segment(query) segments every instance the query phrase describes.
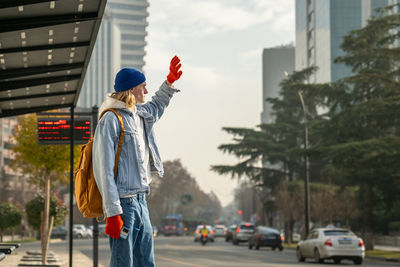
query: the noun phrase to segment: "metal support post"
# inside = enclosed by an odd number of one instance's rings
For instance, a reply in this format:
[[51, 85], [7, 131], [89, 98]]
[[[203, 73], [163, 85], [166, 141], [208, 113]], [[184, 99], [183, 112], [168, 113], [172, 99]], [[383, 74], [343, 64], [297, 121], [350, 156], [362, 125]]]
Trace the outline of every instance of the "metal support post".
[[309, 230], [309, 215], [310, 211], [309, 194], [309, 162], [307, 154], [308, 144], [308, 131], [307, 124], [306, 109], [301, 91], [299, 91], [298, 94], [300, 98], [302, 106], [303, 111], [304, 127], [304, 152], [305, 150], [304, 159], [304, 176], [305, 198], [305, 235], [308, 236]]
[[[96, 218], [94, 218], [93, 221], [93, 267], [98, 267], [98, 242], [99, 234], [98, 223]], [[92, 130], [93, 136], [97, 126], [98, 108], [99, 107], [95, 106], [92, 109]]]
[[73, 263], [72, 261], [73, 255], [73, 234], [72, 230], [73, 226], [73, 206], [74, 184], [74, 132], [74, 107], [75, 106], [71, 105], [71, 110], [70, 114], [71, 118], [71, 129], [70, 150], [70, 176], [69, 209], [69, 267], [72, 267]]

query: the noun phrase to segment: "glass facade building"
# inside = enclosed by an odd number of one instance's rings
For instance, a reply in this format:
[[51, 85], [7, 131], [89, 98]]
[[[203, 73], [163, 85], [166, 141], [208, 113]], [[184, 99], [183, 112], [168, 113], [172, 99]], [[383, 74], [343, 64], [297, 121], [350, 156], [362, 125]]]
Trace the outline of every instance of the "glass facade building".
[[272, 110], [272, 105], [268, 102], [264, 100], [270, 97], [277, 97], [280, 89], [279, 85], [281, 81], [285, 78], [285, 73], [290, 74], [293, 72], [294, 68], [295, 55], [294, 54], [295, 50], [293, 45], [284, 46], [269, 48], [264, 48], [262, 56], [262, 73], [263, 95], [262, 101], [263, 105], [263, 109], [261, 115], [261, 123], [271, 123], [275, 120], [271, 112]]
[[144, 61], [146, 43], [145, 38], [147, 36], [146, 27], [148, 26], [147, 19], [149, 14], [147, 10], [149, 4], [147, 0], [108, 0], [107, 7], [115, 23], [119, 28], [121, 32], [121, 67], [133, 67], [143, 71]]
[[295, 69], [300, 70], [312, 66], [317, 66], [318, 70], [312, 78], [310, 82], [329, 82], [338, 80], [351, 74], [351, 69], [342, 64], [334, 63], [334, 59], [344, 54], [340, 47], [344, 37], [349, 31], [362, 28], [371, 16], [376, 15], [375, 8], [397, 3], [397, 0], [296, 0], [296, 52]]
[[104, 100], [107, 93], [113, 92], [114, 78], [119, 69], [126, 67], [133, 67], [143, 71], [146, 41], [145, 42], [148, 13], [147, 10], [149, 4], [147, 0], [108, 0], [101, 27], [100, 27], [96, 42], [86, 74], [77, 105], [77, 107], [86, 108], [90, 108], [95, 105], [100, 106]]
[[106, 95], [113, 90], [114, 77], [120, 68], [121, 64], [120, 62], [121, 48], [121, 34], [119, 29], [107, 12], [105, 13], [103, 19], [98, 35], [87, 70], [82, 88], [78, 100], [77, 106], [83, 108], [90, 108], [95, 105], [100, 106], [104, 100]]

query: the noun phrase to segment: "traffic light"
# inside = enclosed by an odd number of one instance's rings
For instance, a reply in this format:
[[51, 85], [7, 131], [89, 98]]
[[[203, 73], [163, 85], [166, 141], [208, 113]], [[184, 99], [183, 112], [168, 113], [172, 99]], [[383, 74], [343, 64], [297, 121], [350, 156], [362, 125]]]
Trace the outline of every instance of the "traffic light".
[[238, 214], [241, 215], [242, 215], [242, 210], [238, 210]]

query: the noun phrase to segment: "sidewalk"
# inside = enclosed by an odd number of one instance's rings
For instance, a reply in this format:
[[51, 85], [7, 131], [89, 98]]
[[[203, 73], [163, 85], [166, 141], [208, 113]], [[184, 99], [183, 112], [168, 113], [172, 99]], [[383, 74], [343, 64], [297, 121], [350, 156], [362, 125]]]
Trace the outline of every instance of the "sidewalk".
[[392, 246], [387, 246], [375, 245], [374, 248], [376, 250], [380, 250], [393, 251], [400, 252], [400, 247], [396, 246], [398, 247]]
[[[12, 254], [6, 256], [4, 260], [0, 262], [0, 266], [9, 267], [17, 267], [20, 262], [21, 258], [25, 255], [25, 251], [18, 251], [18, 248], [17, 251]], [[93, 262], [91, 258], [88, 257], [79, 251], [75, 250], [74, 249], [73, 256], [73, 266], [87, 266], [85, 267], [93, 266]], [[69, 264], [68, 260], [69, 258], [68, 253], [57, 253], [57, 256], [61, 259], [59, 260], [65, 264], [61, 265], [67, 267]], [[104, 267], [103, 265], [99, 264], [97, 265], [100, 267]]]

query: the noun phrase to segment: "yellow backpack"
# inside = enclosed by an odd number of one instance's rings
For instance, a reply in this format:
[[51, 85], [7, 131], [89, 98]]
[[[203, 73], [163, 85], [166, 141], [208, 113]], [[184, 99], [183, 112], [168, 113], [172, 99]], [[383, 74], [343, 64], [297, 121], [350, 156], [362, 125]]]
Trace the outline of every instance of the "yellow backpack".
[[[93, 171], [92, 158], [93, 136], [86, 144], [82, 146], [80, 160], [78, 168], [74, 171], [75, 190], [75, 194], [78, 208], [85, 218], [97, 218], [103, 216], [102, 201], [102, 197], [97, 186]], [[116, 177], [120, 154], [121, 152], [125, 129], [122, 117], [116, 109], [106, 109], [101, 113], [100, 118], [108, 111], [113, 112], [117, 117], [121, 126], [121, 130], [119, 138], [118, 149], [115, 157], [114, 172], [114, 180]]]

